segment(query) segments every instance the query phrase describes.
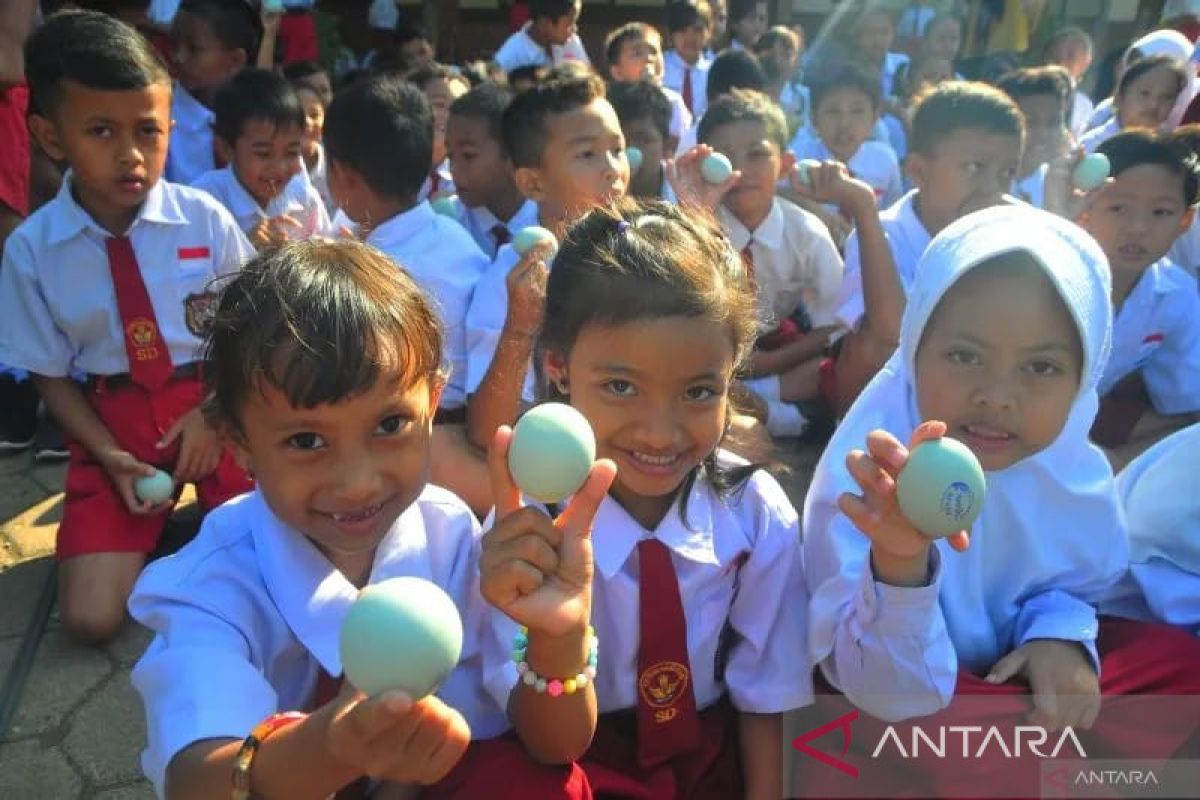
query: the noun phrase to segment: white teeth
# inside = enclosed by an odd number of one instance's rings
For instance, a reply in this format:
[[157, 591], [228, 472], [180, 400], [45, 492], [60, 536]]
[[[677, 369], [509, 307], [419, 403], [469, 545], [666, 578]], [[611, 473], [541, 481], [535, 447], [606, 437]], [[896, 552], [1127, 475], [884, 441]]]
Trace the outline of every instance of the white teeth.
[[634, 452], [633, 455], [635, 459], [651, 465], [662, 466], [670, 465], [676, 461], [678, 457], [677, 455], [667, 456], [653, 456], [637, 452]]
[[330, 515], [336, 522], [357, 522], [368, 518], [374, 515], [382, 508], [382, 504], [348, 513], [334, 513]]

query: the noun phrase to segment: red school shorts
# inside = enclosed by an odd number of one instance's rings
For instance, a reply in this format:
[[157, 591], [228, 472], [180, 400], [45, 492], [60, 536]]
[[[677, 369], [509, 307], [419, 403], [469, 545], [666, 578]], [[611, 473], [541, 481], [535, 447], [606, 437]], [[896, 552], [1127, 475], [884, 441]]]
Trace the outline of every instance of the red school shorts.
[[[152, 552], [157, 545], [170, 511], [150, 516], [136, 515], [130, 512], [102, 466], [76, 441], [68, 441], [70, 456], [66, 478], [64, 516], [57, 533], [56, 558], [61, 561], [80, 555], [105, 552]], [[101, 383], [85, 391], [93, 409], [121, 446], [140, 460], [169, 472], [173, 470], [180, 451], [180, 439], [161, 451], [155, 446], [161, 437], [179, 418], [199, 405], [203, 397], [203, 383], [198, 377], [171, 380], [164, 388], [152, 393], [131, 383], [112, 390]], [[238, 466], [230, 450], [224, 449], [217, 470], [196, 484], [197, 497], [206, 511], [254, 487], [248, 474]]]

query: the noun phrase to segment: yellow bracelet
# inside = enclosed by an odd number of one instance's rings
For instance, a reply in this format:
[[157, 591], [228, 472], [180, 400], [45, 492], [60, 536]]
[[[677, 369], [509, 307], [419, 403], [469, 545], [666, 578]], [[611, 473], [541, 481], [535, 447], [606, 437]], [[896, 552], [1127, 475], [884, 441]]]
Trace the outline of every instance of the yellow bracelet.
[[262, 743], [279, 730], [306, 718], [307, 714], [292, 711], [273, 714], [257, 725], [244, 740], [235, 758], [232, 776], [232, 800], [251, 800], [250, 786], [251, 787], [250, 773], [253, 761]]

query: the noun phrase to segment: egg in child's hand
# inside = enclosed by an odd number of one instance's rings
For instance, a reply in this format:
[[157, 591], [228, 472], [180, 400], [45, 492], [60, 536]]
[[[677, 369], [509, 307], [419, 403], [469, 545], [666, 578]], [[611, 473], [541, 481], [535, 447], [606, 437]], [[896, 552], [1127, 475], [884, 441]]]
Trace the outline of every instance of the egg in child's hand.
[[523, 493], [543, 503], [558, 503], [578, 491], [585, 481], [595, 459], [596, 446], [594, 434], [586, 418], [572, 406], [561, 403], [544, 403], [529, 410], [517, 421], [508, 450], [508, 466], [513, 479]]
[[640, 168], [643, 162], [644, 158], [643, 152], [637, 146], [630, 146], [626, 148], [626, 155], [631, 174], [637, 172]]
[[1087, 192], [1097, 189], [1102, 186], [1111, 173], [1111, 165], [1107, 156], [1102, 153], [1093, 153], [1082, 158], [1075, 167], [1072, 174], [1072, 184], [1081, 191]]
[[718, 185], [724, 183], [734, 172], [731, 161], [723, 153], [713, 152], [702, 160], [700, 168], [703, 179], [711, 184]]
[[454, 203], [452, 197], [444, 196], [435, 198], [431, 202], [432, 208], [436, 213], [453, 218], [457, 217]]
[[808, 187], [812, 187], [812, 177], [809, 170], [821, 167], [821, 162], [811, 159], [802, 159], [796, 163], [795, 169], [799, 182]]
[[153, 475], [140, 477], [134, 480], [134, 491], [137, 497], [144, 502], [155, 505], [169, 501], [174, 497], [175, 485], [172, 475], [162, 470], [156, 470]]
[[418, 577], [395, 577], [365, 587], [346, 615], [340, 632], [340, 654], [345, 676], [353, 686], [369, 696], [374, 696], [397, 689], [416, 701], [435, 691], [449, 675], [459, 660], [463, 641], [463, 628], [459, 613], [452, 599], [436, 584]]
[[932, 538], [948, 537], [962, 530], [969, 530], [981, 512], [986, 492], [986, 481], [981, 465], [970, 449], [955, 439], [943, 437], [923, 442], [912, 450], [905, 466], [897, 478], [897, 498], [901, 511], [917, 530]]
[[512, 244], [517, 253], [521, 256], [525, 255], [531, 250], [544, 242], [550, 245], [551, 251], [548, 258], [552, 258], [557, 251], [558, 243], [553, 233], [544, 227], [538, 226], [528, 226], [518, 231], [513, 238]]

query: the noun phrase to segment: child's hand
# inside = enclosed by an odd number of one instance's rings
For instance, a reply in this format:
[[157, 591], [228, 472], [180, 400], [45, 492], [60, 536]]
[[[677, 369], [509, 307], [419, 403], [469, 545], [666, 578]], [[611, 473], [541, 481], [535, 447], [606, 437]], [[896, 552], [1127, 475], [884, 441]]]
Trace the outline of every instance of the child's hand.
[[985, 679], [990, 683], [998, 684], [1006, 682], [1018, 674], [1027, 678], [1033, 693], [1034, 708], [1030, 715], [1030, 722], [1053, 731], [1066, 727], [1088, 729], [1094, 724], [1100, 710], [1101, 698], [1098, 677], [1091, 661], [1083, 647], [1077, 642], [1048, 639], [1028, 641], [998, 661]]
[[798, 196], [820, 203], [831, 204], [843, 209], [853, 217], [861, 209], [866, 208], [875, 209], [875, 193], [871, 186], [860, 180], [851, 177], [845, 165], [836, 161], [825, 161], [818, 166], [810, 165], [807, 171], [808, 182], [801, 181], [799, 167], [795, 167], [787, 174], [791, 191]]
[[269, 11], [264, 3], [260, 16], [262, 24], [264, 36], [269, 36], [273, 37], [277, 35], [283, 14], [282, 10]]
[[541, 327], [544, 313], [548, 270], [546, 261], [551, 251], [549, 244], [542, 243], [527, 252], [510, 270], [506, 278], [506, 286], [508, 294], [508, 307], [505, 327], [531, 337], [535, 336]]
[[139, 460], [130, 453], [116, 446], [95, 453], [95, 458], [109, 476], [129, 511], [134, 514], [148, 516], [158, 514], [171, 509], [174, 504], [173, 499], [156, 504], [148, 503], [138, 498], [134, 489], [134, 482], [137, 478], [154, 476], [156, 467]]
[[[889, 433], [878, 429], [868, 434], [867, 451], [855, 450], [847, 454], [846, 463], [850, 474], [862, 489], [862, 495], [843, 493], [838, 499], [838, 507], [871, 541], [873, 568], [879, 580], [892, 585], [919, 586], [927, 583], [929, 549], [933, 540], [918, 531], [901, 512], [896, 495], [896, 478], [907, 462], [909, 451]], [[927, 421], [917, 427], [912, 436], [910, 448], [924, 441], [942, 437], [946, 431], [945, 422]], [[968, 533], [963, 531], [947, 539], [955, 550], [964, 551], [969, 544]]]
[[481, 592], [487, 601], [529, 630], [560, 637], [585, 628], [590, 621], [592, 581], [594, 569], [591, 534], [594, 517], [616, 474], [616, 465], [610, 460], [596, 461], [583, 487], [554, 521], [537, 508], [522, 507], [521, 495], [508, 470], [508, 452], [513, 429], [502, 425], [494, 436], [488, 456], [496, 523], [484, 537], [480, 562]]
[[457, 764], [470, 743], [470, 729], [461, 714], [432, 695], [415, 702], [402, 692], [387, 692], [375, 698], [368, 698], [361, 693], [345, 693], [331, 702], [331, 717], [326, 733], [328, 753], [361, 774], [388, 781], [429, 785], [441, 779]]
[[303, 226], [299, 221], [288, 215], [281, 215], [277, 217], [261, 219], [248, 234], [249, 241], [258, 249], [279, 246], [286, 243], [294, 232], [301, 230]]
[[1073, 177], [1075, 168], [1086, 155], [1082, 147], [1074, 150], [1049, 162], [1044, 185], [1044, 200], [1045, 210], [1073, 221], [1079, 220], [1090, 208], [1099, 196], [1114, 180], [1110, 177], [1098, 188], [1085, 192], [1075, 187]]
[[714, 212], [729, 190], [741, 180], [741, 172], [736, 169], [724, 183], [715, 185], [706, 181], [701, 172], [700, 166], [703, 159], [715, 151], [705, 144], [698, 144], [677, 159], [667, 160], [666, 171], [668, 181], [681, 204], [699, 206]]
[[174, 472], [174, 477], [177, 483], [193, 483], [207, 477], [217, 468], [221, 454], [221, 442], [218, 432], [207, 423], [200, 408], [196, 407], [181, 417], [168, 431], [156, 445], [160, 449], [167, 449], [178, 437], [183, 436]]

